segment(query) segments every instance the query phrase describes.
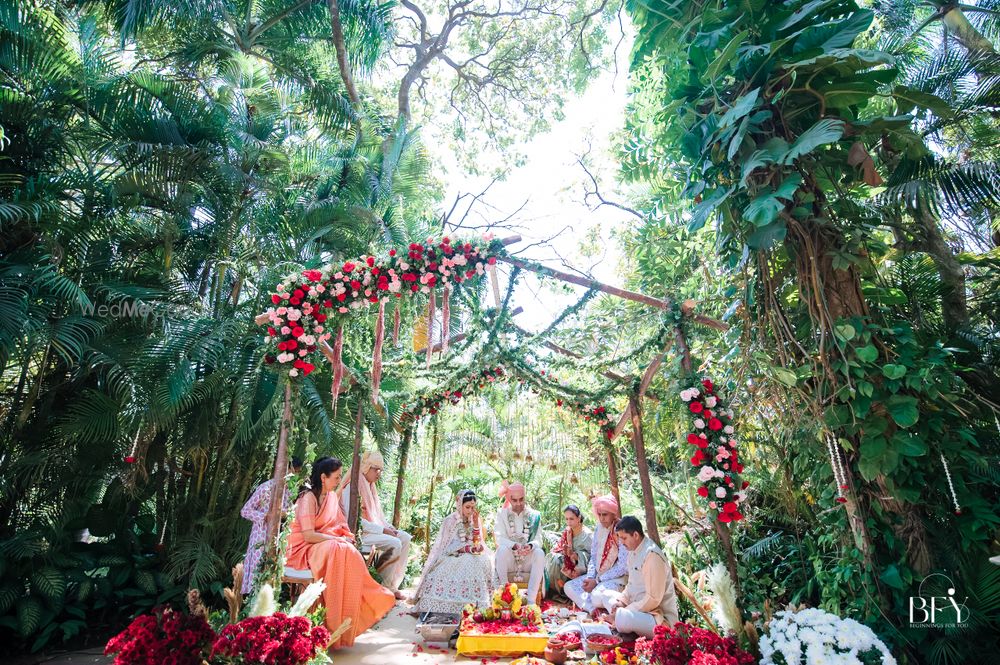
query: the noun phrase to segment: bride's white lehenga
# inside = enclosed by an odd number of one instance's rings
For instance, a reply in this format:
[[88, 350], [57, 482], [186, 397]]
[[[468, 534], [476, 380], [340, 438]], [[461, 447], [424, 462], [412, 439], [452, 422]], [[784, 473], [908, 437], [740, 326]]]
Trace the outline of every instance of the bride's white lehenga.
[[[459, 493], [457, 501], [458, 510], [445, 518], [424, 568], [419, 586], [415, 595], [416, 611], [459, 614], [467, 604], [482, 606], [489, 605], [493, 573], [492, 552], [482, 546], [482, 535], [473, 536], [476, 526], [462, 519], [462, 500], [465, 495], [464, 491]], [[466, 550], [482, 548], [480, 552], [471, 552]]]

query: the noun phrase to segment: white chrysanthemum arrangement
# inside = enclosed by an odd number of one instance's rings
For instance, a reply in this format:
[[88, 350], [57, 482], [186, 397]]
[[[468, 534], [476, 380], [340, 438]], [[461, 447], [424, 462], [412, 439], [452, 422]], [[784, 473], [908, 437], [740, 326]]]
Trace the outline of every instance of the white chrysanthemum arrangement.
[[770, 623], [768, 632], [760, 641], [761, 660], [759, 665], [861, 665], [875, 663], [883, 665], [896, 665], [896, 661], [886, 646], [870, 628], [850, 618], [842, 618], [819, 609], [807, 609], [796, 612], [786, 611], [778, 612]]

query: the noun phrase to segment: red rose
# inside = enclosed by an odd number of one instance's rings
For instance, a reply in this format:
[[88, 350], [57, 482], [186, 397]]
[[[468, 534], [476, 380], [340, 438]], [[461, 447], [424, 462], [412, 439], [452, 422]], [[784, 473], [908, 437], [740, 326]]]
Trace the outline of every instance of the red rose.
[[407, 272], [402, 275], [402, 277], [403, 281], [408, 282], [412, 282], [416, 281], [417, 278], [415, 274]]
[[700, 441], [701, 441], [701, 437], [694, 433], [687, 434], [687, 443], [694, 445], [699, 445]]
[[697, 490], [698, 495], [704, 498], [707, 498], [709, 493], [708, 488], [704, 486], [700, 486]]
[[396, 255], [396, 251], [395, 249], [391, 249], [389, 252], [390, 257], [391, 256], [395, 256]]
[[305, 296], [305, 293], [300, 289], [295, 289], [292, 294], [292, 297], [296, 298], [301, 299]]
[[347, 294], [345, 293], [341, 293], [336, 296], [336, 298], [339, 302], [343, 302], [347, 299]]
[[298, 298], [293, 297], [289, 299], [289, 303], [292, 305], [299, 305], [302, 301]]
[[332, 308], [333, 304], [332, 300], [328, 299], [324, 301], [323, 302], [323, 306], [327, 308]]
[[275, 304], [279, 304], [281, 300], [281, 298], [276, 294], [272, 294], [271, 299], [272, 303]]
[[717, 418], [712, 417], [709, 421], [708, 424], [709, 429], [715, 431], [721, 430], [723, 427], [723, 423]]
[[327, 315], [320, 313], [314, 315], [314, 319], [319, 323], [323, 323], [327, 320]]
[[502, 592], [501, 599], [506, 603], [512, 603], [514, 599], [509, 589], [504, 589], [503, 594]]
[[704, 406], [700, 402], [692, 401], [689, 405], [690, 412], [697, 414], [702, 412], [704, 410]]
[[362, 285], [360, 281], [356, 280], [351, 280], [350, 283], [351, 288], [356, 291], [360, 290]]
[[355, 266], [356, 265], [350, 262], [346, 262], [343, 266], [343, 272], [346, 273], [350, 273], [354, 270]]
[[274, 337], [277, 333], [276, 331], [273, 327], [269, 326], [267, 328], [268, 335]]
[[450, 238], [446, 236], [442, 238], [442, 244], [446, 245], [450, 244]]
[[419, 286], [415, 284], [414, 283], [411, 287], [411, 291], [413, 292], [417, 292], [419, 290]]
[[307, 270], [303, 271], [303, 276], [304, 276], [311, 281], [316, 282], [320, 281], [322, 278], [322, 273], [317, 270]]
[[714, 385], [711, 380], [705, 378], [702, 382], [703, 387], [709, 392], [712, 392], [714, 389]]
[[287, 350], [292, 350], [297, 349], [298, 345], [297, 341], [293, 340], [286, 340], [285, 345]]
[[848, 500], [844, 497], [837, 497], [836, 500], [837, 503], [846, 503], [847, 501]]
[[125, 463], [129, 464], [133, 464], [137, 462], [136, 457], [129, 455], [124, 458]]
[[697, 444], [699, 448], [699, 449], [703, 449], [707, 448], [708, 442], [707, 438], [705, 437], [700, 436], [699, 438], [699, 442]]
[[735, 511], [737, 512], [732, 513], [732, 520], [735, 521], [739, 521], [745, 518], [744, 517], [741, 512]]
[[728, 513], [738, 512], [738, 507], [736, 503], [731, 501], [729, 502], [725, 502], [723, 506], [723, 512]]
[[490, 257], [487, 262], [488, 262], [489, 265], [495, 265], [496, 263], [496, 258], [494, 257]]
[[739, 463], [734, 464], [734, 469], [735, 469], [737, 473], [742, 473], [742, 472], [744, 468], [743, 464]]
[[297, 338], [303, 335], [305, 331], [302, 327], [297, 326], [292, 329], [292, 333], [291, 333], [293, 337]]
[[300, 359], [295, 359], [293, 363], [293, 366], [297, 369], [303, 369], [304, 367], [304, 361]]
[[731, 515], [728, 513], [719, 513], [718, 518], [719, 522], [726, 523], [730, 522], [732, 519]]
[[282, 341], [277, 344], [277, 350], [282, 351], [286, 350], [286, 342]]
[[466, 276], [467, 278], [471, 278], [475, 276], [476, 272], [475, 270], [470, 270], [466, 271]]
[[741, 488], [741, 489], [745, 489], [749, 487], [750, 484], [749, 481], [744, 480], [742, 483]]
[[437, 263], [432, 261], [427, 266], [428, 270], [433, 271], [437, 270], [439, 266]]
[[375, 264], [375, 258], [370, 256], [366, 258], [366, 262], [369, 267], [373, 267]]

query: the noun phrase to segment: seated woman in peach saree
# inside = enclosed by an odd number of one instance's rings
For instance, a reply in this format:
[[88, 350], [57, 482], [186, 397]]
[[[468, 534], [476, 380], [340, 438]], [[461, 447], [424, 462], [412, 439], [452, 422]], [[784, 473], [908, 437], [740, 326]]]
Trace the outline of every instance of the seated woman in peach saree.
[[288, 542], [286, 565], [292, 568], [309, 569], [316, 580], [322, 580], [327, 584], [322, 596], [326, 607], [326, 627], [332, 632], [337, 631], [345, 619], [351, 619], [350, 626], [329, 648], [352, 647], [356, 637], [378, 622], [396, 604], [394, 594], [376, 582], [369, 573], [364, 559], [354, 545], [354, 537], [340, 508], [340, 500], [334, 491], [339, 485], [343, 471], [341, 462], [333, 457], [322, 457], [313, 464], [310, 480], [311, 488], [303, 492], [296, 502], [296, 512]]

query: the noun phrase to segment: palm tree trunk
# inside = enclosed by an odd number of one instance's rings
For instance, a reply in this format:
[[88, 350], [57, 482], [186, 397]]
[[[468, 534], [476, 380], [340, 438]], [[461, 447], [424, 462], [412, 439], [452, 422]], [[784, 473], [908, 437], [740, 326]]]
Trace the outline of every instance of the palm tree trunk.
[[993, 54], [997, 52], [992, 42], [981, 33], [968, 19], [962, 9], [952, 5], [942, 16], [942, 20], [960, 44], [972, 54]]

